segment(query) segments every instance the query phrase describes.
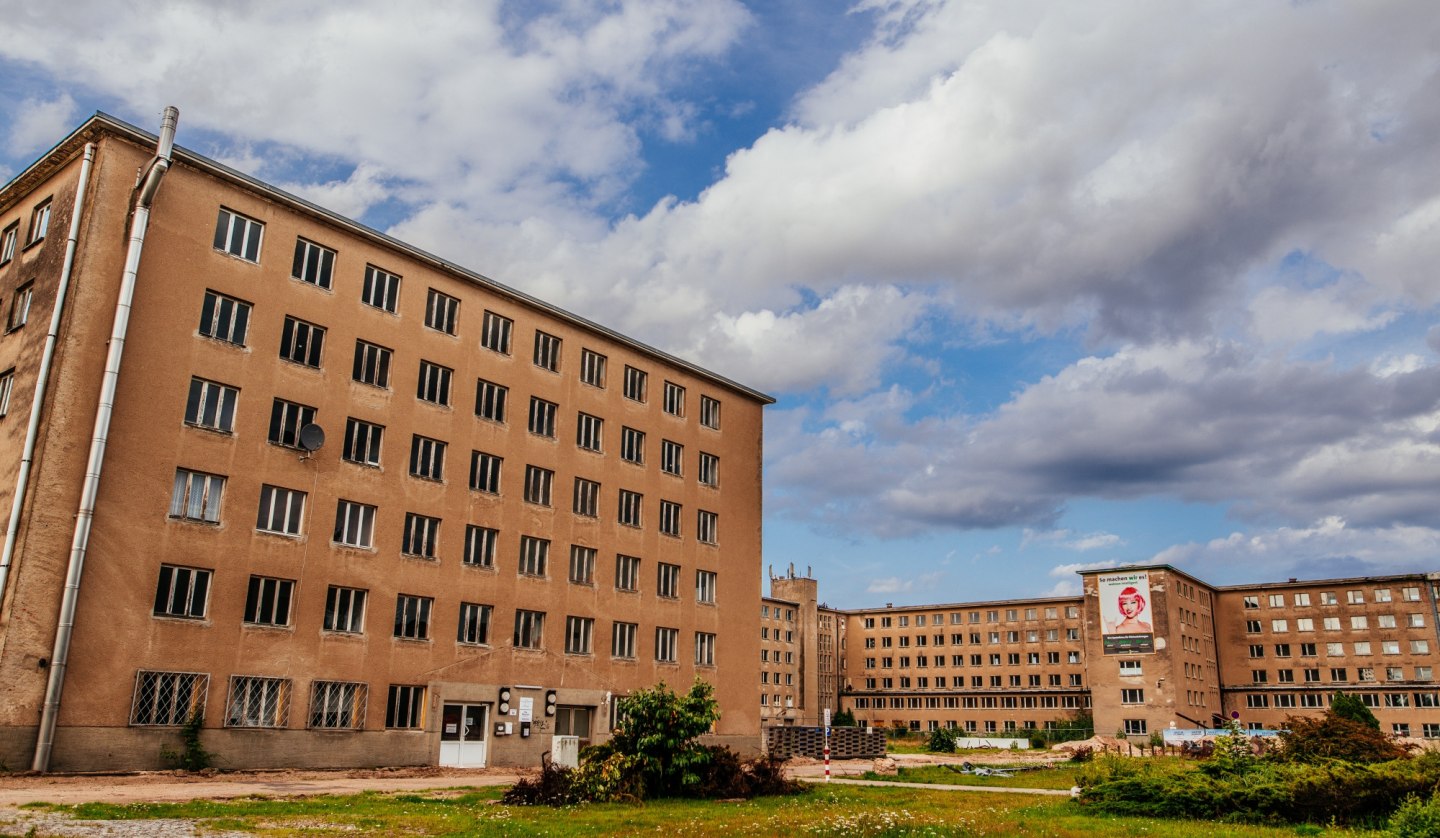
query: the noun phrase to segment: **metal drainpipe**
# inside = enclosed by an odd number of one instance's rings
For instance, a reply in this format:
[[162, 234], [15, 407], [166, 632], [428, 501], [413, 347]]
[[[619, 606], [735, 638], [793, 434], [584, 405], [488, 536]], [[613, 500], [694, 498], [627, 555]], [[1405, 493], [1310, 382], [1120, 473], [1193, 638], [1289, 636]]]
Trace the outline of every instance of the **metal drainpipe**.
[[84, 154], [72, 212], [64, 260], [49, 327], [43, 348], [11, 510], [3, 548], [0, 552], [0, 607], [3, 603], [19, 530], [22, 510], [28, 487], [28, 481], [33, 462], [45, 395], [73, 268], [85, 198], [95, 152], [95, 143], [86, 143]]
[[172, 106], [165, 109], [155, 157], [137, 182], [138, 192], [134, 209], [122, 282], [117, 302], [88, 461], [87, 472], [76, 520], [69, 562], [32, 770], [43, 773], [48, 770], [68, 659], [82, 572], [96, 501], [132, 301], [153, 198], [169, 165], [179, 110]]

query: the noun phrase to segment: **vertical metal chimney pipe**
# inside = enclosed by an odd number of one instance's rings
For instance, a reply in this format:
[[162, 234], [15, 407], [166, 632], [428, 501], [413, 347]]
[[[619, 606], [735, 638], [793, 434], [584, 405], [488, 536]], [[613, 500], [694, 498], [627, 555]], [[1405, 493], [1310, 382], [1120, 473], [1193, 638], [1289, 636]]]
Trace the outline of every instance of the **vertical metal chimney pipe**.
[[163, 177], [169, 167], [179, 110], [170, 105], [164, 111], [156, 154], [137, 182], [138, 191], [130, 229], [129, 241], [97, 409], [85, 480], [77, 513], [71, 550], [32, 770], [43, 773], [48, 770], [68, 660], [82, 573], [95, 507], [131, 307], [153, 199]]

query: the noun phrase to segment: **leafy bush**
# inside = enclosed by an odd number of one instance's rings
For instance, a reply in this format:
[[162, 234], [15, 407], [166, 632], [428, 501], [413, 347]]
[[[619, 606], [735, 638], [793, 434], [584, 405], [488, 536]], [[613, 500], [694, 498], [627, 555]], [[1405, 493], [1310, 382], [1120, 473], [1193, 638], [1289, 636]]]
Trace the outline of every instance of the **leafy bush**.
[[1358, 696], [1337, 691], [1332, 697], [1329, 710], [1340, 717], [1361, 723], [1376, 730], [1380, 730], [1380, 723], [1373, 713]]
[[926, 747], [928, 751], [933, 752], [953, 753], [956, 749], [957, 740], [959, 735], [959, 730], [941, 727], [931, 731]]
[[857, 726], [856, 718], [851, 710], [847, 708], [840, 710], [833, 715], [832, 724], [833, 727], [853, 727]]
[[662, 682], [653, 688], [640, 690], [619, 701], [620, 726], [616, 729], [610, 743], [614, 750], [633, 761], [628, 767], [639, 773], [645, 797], [677, 796], [698, 783], [711, 753], [697, 744], [698, 737], [709, 731], [719, 716], [713, 685], [697, 678], [687, 694], [681, 695], [672, 691]]
[[1284, 761], [1312, 763], [1332, 759], [1339, 759], [1353, 762], [1372, 763], [1404, 758], [1409, 750], [1376, 728], [1342, 715], [1332, 708], [1319, 717], [1288, 717], [1280, 734], [1282, 747], [1276, 757]]
[[1241, 772], [1204, 771], [1183, 763], [1142, 761], [1107, 758], [1083, 768], [1078, 779], [1081, 803], [1100, 813], [1249, 822], [1382, 824], [1409, 795], [1428, 795], [1440, 782], [1440, 754], [1427, 754], [1416, 758], [1369, 764], [1354, 764], [1337, 761], [1314, 764], [1257, 761]]
[[1397, 838], [1431, 838], [1440, 834], [1440, 795], [1434, 795], [1427, 800], [1418, 796], [1408, 797], [1390, 819], [1389, 832]]
[[575, 772], [547, 761], [543, 766], [540, 775], [533, 779], [523, 778], [502, 795], [501, 802], [510, 805], [538, 805], [561, 806], [572, 804], [580, 801], [574, 787], [573, 776]]

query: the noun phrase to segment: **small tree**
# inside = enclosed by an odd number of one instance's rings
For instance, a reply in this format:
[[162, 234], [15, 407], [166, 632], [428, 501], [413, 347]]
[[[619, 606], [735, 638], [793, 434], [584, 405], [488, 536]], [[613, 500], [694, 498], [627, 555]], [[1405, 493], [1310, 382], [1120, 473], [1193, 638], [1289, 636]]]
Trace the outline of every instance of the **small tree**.
[[959, 734], [958, 729], [941, 727], [931, 731], [926, 747], [929, 752], [937, 752], [952, 753], [956, 751], [957, 738]]
[[708, 731], [720, 716], [712, 685], [697, 678], [686, 695], [680, 695], [672, 691], [662, 682], [653, 688], [640, 690], [618, 701], [620, 722], [610, 743], [616, 753], [623, 755], [640, 775], [646, 797], [677, 795], [700, 781], [704, 766], [711, 758], [710, 752], [696, 742], [697, 738]]
[[1244, 773], [1253, 766], [1255, 759], [1251, 746], [1250, 738], [1238, 720], [1232, 718], [1225, 722], [1226, 733], [1215, 737], [1212, 759], [1205, 765], [1212, 770], [1221, 773]]
[[856, 727], [856, 720], [852, 711], [847, 708], [840, 710], [833, 715], [832, 722], [833, 727]]
[[1342, 718], [1351, 720], [1368, 726], [1378, 731], [1380, 727], [1380, 723], [1373, 713], [1357, 695], [1337, 691], [1332, 698], [1329, 711]]
[[1280, 734], [1282, 746], [1277, 758], [1290, 762], [1319, 762], [1335, 759], [1361, 763], [1381, 762], [1407, 757], [1407, 749], [1379, 730], [1359, 721], [1342, 716], [1332, 708], [1319, 717], [1293, 716], [1286, 719], [1285, 729]]

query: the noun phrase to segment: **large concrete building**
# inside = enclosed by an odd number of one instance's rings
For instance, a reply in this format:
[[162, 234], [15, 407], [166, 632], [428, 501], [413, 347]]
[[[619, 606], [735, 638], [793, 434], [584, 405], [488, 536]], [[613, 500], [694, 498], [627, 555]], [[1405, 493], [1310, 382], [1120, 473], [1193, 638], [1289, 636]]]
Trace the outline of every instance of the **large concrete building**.
[[[793, 628], [795, 649], [822, 650], [827, 632], [839, 658], [836, 688], [823, 687], [823, 658], [802, 655], [767, 664], [760, 686], [762, 697], [778, 683], [814, 686], [817, 694], [785, 693], [786, 712], [766, 714], [766, 724], [819, 724], [820, 708], [831, 704], [851, 710], [863, 725], [924, 731], [948, 726], [983, 735], [1070, 725], [1078, 713], [1092, 714], [1096, 732], [1143, 737], [1171, 728], [1208, 728], [1235, 714], [1250, 728], [1276, 728], [1289, 716], [1321, 712], [1336, 691], [1357, 694], [1392, 734], [1440, 741], [1440, 651], [1440, 574], [1414, 574], [1216, 587], [1171, 566], [1150, 565], [1082, 572], [1079, 596], [841, 610], [820, 608], [817, 617]], [[772, 578], [771, 611], [815, 601], [816, 580], [791, 574]]]
[[750, 681], [760, 654], [761, 412], [769, 397], [298, 199], [110, 117], [95, 116], [0, 191], [0, 286], [9, 304], [0, 360], [0, 498], [15, 509], [0, 567], [0, 764], [68, 769], [154, 767], [184, 721], [202, 713], [205, 743], [222, 765], [535, 764], [555, 733], [603, 739], [612, 724], [614, 698], [661, 681], [683, 689], [697, 676], [715, 683], [722, 712], [716, 739], [753, 749], [761, 723]]

